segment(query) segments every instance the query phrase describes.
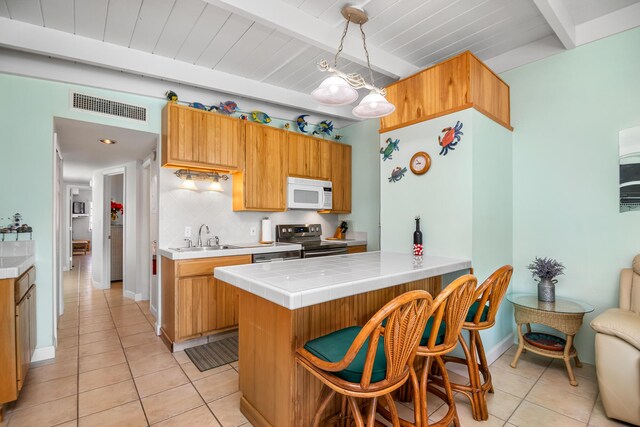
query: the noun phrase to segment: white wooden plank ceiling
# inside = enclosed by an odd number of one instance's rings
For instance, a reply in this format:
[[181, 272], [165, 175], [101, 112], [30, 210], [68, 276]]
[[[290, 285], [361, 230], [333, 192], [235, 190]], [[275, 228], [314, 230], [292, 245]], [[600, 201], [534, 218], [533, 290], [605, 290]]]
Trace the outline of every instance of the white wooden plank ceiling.
[[[326, 76], [314, 65], [321, 59], [332, 59], [334, 52], [325, 45], [313, 45], [273, 20], [251, 19], [251, 14], [239, 9], [252, 2], [238, 2], [236, 7], [229, 7], [229, 0], [0, 0], [0, 16], [11, 19], [96, 40], [257, 81], [307, 94]], [[365, 0], [359, 3], [371, 17], [365, 27], [368, 45], [420, 69], [468, 49], [485, 61], [557, 33], [558, 27], [540, 5], [549, 5], [548, 10], [563, 9], [574, 25], [579, 25], [607, 14], [637, 5], [639, 0]], [[339, 11], [347, 3], [343, 0], [262, 0], [264, 6], [301, 11], [309, 20], [335, 29], [335, 46], [345, 23]], [[372, 61], [376, 67], [375, 78], [377, 86], [385, 86], [399, 77], [396, 73], [378, 64], [374, 55]], [[340, 68], [346, 72], [359, 72], [369, 77], [362, 61], [341, 59]], [[349, 32], [356, 42], [359, 37], [359, 29], [354, 25]]]

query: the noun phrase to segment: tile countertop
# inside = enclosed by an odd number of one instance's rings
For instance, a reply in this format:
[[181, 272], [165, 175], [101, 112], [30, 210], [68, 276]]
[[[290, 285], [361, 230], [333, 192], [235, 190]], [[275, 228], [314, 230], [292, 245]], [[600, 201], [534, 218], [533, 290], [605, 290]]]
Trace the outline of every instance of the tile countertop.
[[161, 248], [158, 254], [173, 260], [179, 260], [230, 256], [251, 255], [255, 254], [281, 252], [296, 250], [301, 250], [301, 245], [297, 244], [281, 243], [264, 244], [252, 243], [247, 243], [243, 244], [228, 244], [238, 248], [190, 252], [182, 252], [169, 248]]
[[215, 268], [214, 274], [216, 278], [292, 310], [357, 294], [470, 268], [472, 262], [467, 259], [459, 259], [425, 255], [421, 265], [414, 265], [414, 257], [410, 254], [387, 252], [367, 252], [363, 253], [269, 263]]
[[35, 256], [31, 255], [26, 255], [22, 256], [6, 256], [0, 257], [0, 279], [9, 279], [18, 278], [32, 266], [35, 264]]

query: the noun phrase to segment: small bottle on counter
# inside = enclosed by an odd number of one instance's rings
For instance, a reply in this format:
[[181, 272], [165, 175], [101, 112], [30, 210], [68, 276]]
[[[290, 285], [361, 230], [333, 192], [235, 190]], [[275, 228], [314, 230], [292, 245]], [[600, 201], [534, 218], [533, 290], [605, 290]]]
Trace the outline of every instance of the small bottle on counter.
[[416, 224], [416, 228], [413, 235], [413, 256], [423, 256], [423, 246], [422, 233], [420, 229], [420, 215], [415, 217]]

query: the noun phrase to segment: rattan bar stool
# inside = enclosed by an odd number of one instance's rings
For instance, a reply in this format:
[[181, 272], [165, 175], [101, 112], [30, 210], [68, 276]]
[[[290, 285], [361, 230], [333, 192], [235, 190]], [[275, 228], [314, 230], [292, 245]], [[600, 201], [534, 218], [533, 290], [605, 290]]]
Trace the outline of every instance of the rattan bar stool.
[[[313, 419], [313, 427], [319, 426], [323, 419], [323, 412], [337, 392], [343, 396], [340, 422], [344, 421], [349, 409], [357, 427], [374, 426], [378, 399], [383, 398], [391, 412], [394, 426], [400, 426], [397, 410], [390, 393], [402, 386], [409, 378], [417, 388], [417, 378], [413, 365], [419, 343], [424, 331], [426, 323], [433, 310], [433, 299], [428, 292], [421, 290], [408, 292], [395, 298], [378, 311], [363, 327], [356, 326], [345, 328], [307, 342], [304, 347], [297, 350], [296, 361], [324, 384], [317, 410]], [[356, 398], [369, 399], [365, 421]]]
[[[428, 320], [417, 351], [417, 356], [423, 357], [418, 362], [420, 366], [420, 379], [418, 383], [412, 383], [415, 422], [401, 419], [400, 426], [408, 426], [425, 427], [429, 425], [428, 414], [427, 390], [431, 392], [447, 402], [449, 409], [442, 419], [431, 425], [440, 426], [448, 426], [453, 421], [455, 425], [459, 425], [452, 388], [448, 386], [449, 381], [442, 356], [450, 352], [457, 346], [458, 338], [466, 315], [474, 299], [477, 280], [473, 275], [468, 274], [456, 279], [437, 295], [433, 304], [433, 314]], [[444, 379], [444, 391], [429, 385], [432, 376], [430, 372], [434, 362], [441, 372]], [[377, 410], [386, 420], [391, 420], [391, 414], [386, 408], [381, 407]]]
[[[469, 344], [468, 346], [461, 332], [458, 338], [465, 355], [465, 359], [451, 356], [444, 357], [445, 363], [451, 362], [465, 364], [468, 370], [470, 385], [451, 383], [451, 388], [464, 394], [469, 398], [471, 405], [473, 418], [479, 421], [488, 419], [488, 412], [486, 400], [486, 392], [494, 392], [490, 373], [483, 345], [479, 331], [491, 328], [495, 323], [495, 318], [500, 305], [504, 298], [514, 269], [509, 265], [505, 265], [497, 270], [476, 290], [473, 304], [469, 310], [462, 328], [469, 332]], [[441, 385], [444, 381], [440, 380], [435, 381]]]

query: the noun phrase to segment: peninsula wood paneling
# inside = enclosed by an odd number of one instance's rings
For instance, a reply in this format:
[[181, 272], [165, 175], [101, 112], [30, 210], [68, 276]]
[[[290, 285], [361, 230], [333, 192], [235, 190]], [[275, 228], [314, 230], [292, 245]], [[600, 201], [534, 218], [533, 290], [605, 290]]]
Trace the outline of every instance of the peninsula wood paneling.
[[390, 85], [386, 88], [388, 100], [396, 106], [395, 112], [380, 119], [380, 134], [464, 109], [474, 107], [479, 111], [498, 123], [510, 129], [509, 87], [481, 61], [467, 51]]
[[[241, 410], [254, 426], [280, 426], [287, 427], [311, 425], [311, 419], [317, 407], [321, 384], [315, 377], [295, 362], [295, 350], [310, 340], [348, 326], [363, 325], [381, 308], [394, 297], [411, 290], [424, 289], [436, 296], [441, 287], [441, 277], [434, 277], [389, 288], [364, 293], [295, 310], [288, 309], [245, 291], [240, 291], [239, 367], [241, 399]], [[335, 400], [325, 414], [329, 414], [339, 411]]]

